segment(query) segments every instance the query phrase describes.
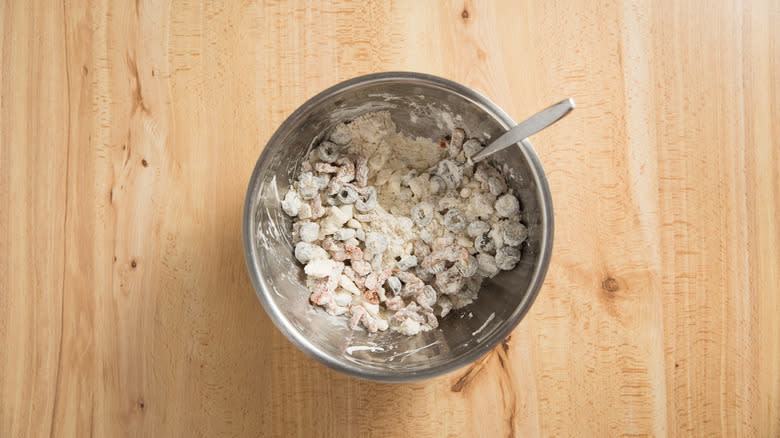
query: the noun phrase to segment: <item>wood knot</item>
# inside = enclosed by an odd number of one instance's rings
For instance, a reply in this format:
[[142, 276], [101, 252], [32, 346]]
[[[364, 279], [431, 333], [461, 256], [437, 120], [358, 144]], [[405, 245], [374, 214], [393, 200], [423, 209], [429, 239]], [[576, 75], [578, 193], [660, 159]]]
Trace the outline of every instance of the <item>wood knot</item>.
[[510, 345], [509, 344], [510, 339], [511, 341], [511, 336], [512, 335], [508, 336], [502, 341], [501, 346], [503, 348], [504, 352], [507, 352], [509, 349]]
[[483, 370], [485, 357], [478, 362], [470, 366], [464, 374], [458, 378], [456, 382], [452, 385], [451, 390], [453, 392], [462, 392], [479, 373]]
[[147, 160], [142, 158], [141, 163], [143, 167], [148, 167], [148, 165], [149, 165]]
[[137, 262], [133, 259], [132, 261], [131, 259], [131, 264], [130, 264], [132, 269], [135, 269], [137, 266]]
[[88, 75], [89, 71], [88, 67], [85, 64], [82, 68], [82, 73], [84, 76]]
[[607, 277], [602, 283], [602, 288], [606, 291], [610, 293], [614, 293], [618, 291], [619, 289], [619, 285], [616, 279], [611, 277]]
[[464, 9], [461, 14], [461, 16], [463, 20], [467, 20], [469, 17], [469, 13], [467, 9]]

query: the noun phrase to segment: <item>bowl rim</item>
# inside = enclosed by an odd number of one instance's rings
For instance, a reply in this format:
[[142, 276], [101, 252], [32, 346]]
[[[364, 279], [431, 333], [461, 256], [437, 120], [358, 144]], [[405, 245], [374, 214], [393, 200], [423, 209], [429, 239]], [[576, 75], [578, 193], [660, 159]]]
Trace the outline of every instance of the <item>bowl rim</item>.
[[287, 319], [270, 296], [270, 290], [265, 284], [256, 260], [259, 256], [254, 240], [252, 201], [259, 183], [261, 164], [269, 158], [269, 146], [277, 142], [285, 127], [295, 122], [309, 110], [334, 95], [367, 84], [386, 82], [399, 82], [420, 83], [453, 92], [468, 100], [496, 118], [507, 130], [517, 124], [506, 112], [484, 95], [464, 85], [434, 75], [412, 72], [395, 71], [363, 75], [340, 82], [309, 98], [284, 120], [269, 139], [258, 158], [249, 181], [244, 204], [242, 229], [245, 260], [255, 292], [267, 314], [286, 338], [307, 355], [330, 368], [351, 376], [371, 381], [396, 383], [418, 381], [450, 373], [474, 362], [492, 350], [511, 333], [525, 316], [538, 295], [549, 267], [552, 251], [554, 231], [553, 205], [548, 181], [540, 160], [529, 140], [525, 139], [519, 143], [531, 169], [541, 201], [541, 214], [543, 229], [541, 238], [540, 253], [524, 298], [502, 325], [470, 350], [445, 363], [421, 370], [379, 370], [364, 368], [356, 364], [346, 364], [336, 360], [313, 344], [299, 331]]

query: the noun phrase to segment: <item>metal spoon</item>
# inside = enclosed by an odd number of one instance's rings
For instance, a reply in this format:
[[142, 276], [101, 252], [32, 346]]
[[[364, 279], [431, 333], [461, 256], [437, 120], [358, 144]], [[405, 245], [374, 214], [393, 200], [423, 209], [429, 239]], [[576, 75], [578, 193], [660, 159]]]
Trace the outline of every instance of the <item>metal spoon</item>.
[[542, 130], [561, 119], [576, 107], [573, 99], [568, 98], [543, 110], [517, 125], [494, 141], [484, 149], [472, 157], [471, 161], [475, 163], [484, 159], [493, 154], [510, 146], [518, 143], [522, 140]]

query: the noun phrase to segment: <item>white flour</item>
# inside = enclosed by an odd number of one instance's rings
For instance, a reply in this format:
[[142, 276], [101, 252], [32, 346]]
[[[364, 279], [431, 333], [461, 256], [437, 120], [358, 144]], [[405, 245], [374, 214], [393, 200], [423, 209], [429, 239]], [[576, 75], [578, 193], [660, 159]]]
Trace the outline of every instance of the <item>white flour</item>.
[[349, 314], [351, 328], [362, 326], [372, 332], [389, 328], [410, 335], [438, 327], [438, 318], [475, 300], [482, 280], [497, 274], [500, 269], [512, 269], [520, 257], [519, 247], [528, 233], [518, 219], [518, 201], [507, 188], [502, 172], [488, 164], [473, 165], [468, 158], [483, 147], [475, 140], [465, 141], [464, 131], [456, 129], [450, 139], [410, 138], [398, 132], [388, 111], [368, 113], [333, 129], [329, 139], [312, 152], [300, 175], [283, 202], [284, 212], [296, 218], [293, 230], [297, 259], [306, 266], [307, 284], [312, 292], [311, 301], [333, 314]]

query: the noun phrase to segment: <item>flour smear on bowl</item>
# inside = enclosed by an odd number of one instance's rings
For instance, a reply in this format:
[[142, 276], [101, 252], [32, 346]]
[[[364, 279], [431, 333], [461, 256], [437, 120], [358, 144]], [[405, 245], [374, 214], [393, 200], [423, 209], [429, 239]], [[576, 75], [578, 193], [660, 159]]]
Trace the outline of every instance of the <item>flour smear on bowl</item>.
[[483, 280], [515, 267], [521, 256], [520, 247], [527, 237], [527, 229], [519, 220], [519, 203], [499, 169], [484, 161], [474, 165], [469, 158], [484, 148], [477, 139], [467, 139], [463, 129], [454, 129], [450, 137], [437, 140], [410, 137], [398, 132], [388, 111], [369, 113], [334, 127], [303, 163], [300, 172], [282, 201], [283, 211], [293, 218], [294, 257], [303, 265], [311, 302], [332, 314], [349, 318], [350, 328], [373, 332], [391, 329], [406, 335], [412, 335], [438, 327], [439, 321], [452, 310], [468, 305], [476, 299]]

